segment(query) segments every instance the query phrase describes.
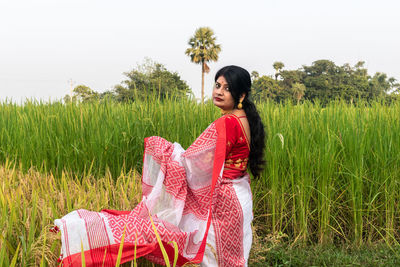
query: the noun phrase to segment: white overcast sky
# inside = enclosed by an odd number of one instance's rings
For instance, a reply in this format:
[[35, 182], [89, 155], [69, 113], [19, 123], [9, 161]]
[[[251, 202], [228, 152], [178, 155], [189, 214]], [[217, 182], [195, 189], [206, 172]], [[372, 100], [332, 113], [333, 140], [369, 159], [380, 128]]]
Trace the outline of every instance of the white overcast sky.
[[177, 71], [193, 90], [196, 96], [200, 98], [201, 67], [192, 63], [184, 53], [188, 40], [199, 26], [208, 26], [213, 29], [222, 48], [218, 62], [210, 64], [211, 70], [205, 81], [206, 95], [210, 95], [214, 74], [220, 68], [229, 64], [241, 65], [250, 72], [255, 70], [262, 74], [273, 75], [273, 61], [282, 61], [288, 69], [296, 69], [320, 59], [329, 59], [340, 65], [348, 62], [352, 65], [361, 60], [365, 61], [370, 74], [381, 71], [400, 81], [400, 0], [337, 0], [333, 1], [317, 0], [240, 0], [165, 1], [87, 0], [0, 0], [0, 101], [11, 98], [15, 101], [20, 101], [26, 97], [47, 100], [59, 99], [69, 92], [68, 80], [72, 79], [76, 85], [84, 84], [99, 92], [110, 89], [124, 79], [123, 73], [133, 69], [147, 57], [164, 64], [169, 71]]

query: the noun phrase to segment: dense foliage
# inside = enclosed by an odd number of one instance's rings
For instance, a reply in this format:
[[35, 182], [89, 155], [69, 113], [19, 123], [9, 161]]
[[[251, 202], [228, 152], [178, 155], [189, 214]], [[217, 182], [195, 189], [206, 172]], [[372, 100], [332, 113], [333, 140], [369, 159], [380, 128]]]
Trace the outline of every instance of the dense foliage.
[[130, 71], [123, 74], [128, 78], [117, 85], [111, 90], [99, 93], [84, 85], [79, 85], [74, 88], [72, 98], [68, 94], [64, 98], [64, 102], [67, 103], [71, 101], [76, 102], [89, 102], [107, 100], [113, 100], [119, 102], [132, 102], [150, 97], [155, 97], [162, 100], [172, 96], [178, 99], [192, 97], [193, 95], [191, 89], [184, 80], [182, 80], [178, 73], [167, 70], [164, 65], [147, 58], [143, 63]]
[[188, 97], [192, 92], [186, 82], [182, 80], [177, 72], [171, 72], [166, 69], [164, 65], [150, 60], [147, 60], [146, 62], [129, 72], [123, 73], [128, 78], [120, 83], [120, 84], [115, 86], [114, 91], [115, 99], [120, 102], [129, 102], [137, 100], [138, 98], [143, 99], [151, 95], [155, 95], [162, 100], [168, 96], [174, 96], [180, 98]]
[[304, 65], [302, 68], [295, 70], [284, 70], [284, 64], [280, 62], [276, 62], [272, 65], [276, 71], [274, 78], [265, 75], [261, 77], [255, 70], [252, 74], [253, 80], [253, 95], [256, 100], [263, 101], [270, 99], [279, 102], [285, 101], [288, 99], [298, 103], [302, 100], [308, 100], [325, 104], [336, 99], [342, 99], [349, 103], [357, 102], [361, 100], [365, 100], [369, 101], [379, 99], [384, 99], [389, 102], [399, 97], [400, 89], [400, 85], [394, 78], [390, 77], [383, 73], [378, 72], [371, 76], [369, 75], [367, 70], [364, 66], [364, 62], [359, 62], [353, 66], [346, 64], [339, 66], [333, 62], [328, 60], [320, 60], [313, 62], [311, 66]]

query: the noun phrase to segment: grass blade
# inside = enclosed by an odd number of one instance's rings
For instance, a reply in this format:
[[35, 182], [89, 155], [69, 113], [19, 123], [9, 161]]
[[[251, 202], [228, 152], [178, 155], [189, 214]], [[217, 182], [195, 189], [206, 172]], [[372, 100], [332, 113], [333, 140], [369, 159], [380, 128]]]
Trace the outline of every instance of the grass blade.
[[170, 267], [170, 263], [169, 258], [164, 246], [163, 245], [160, 237], [153, 221], [149, 210], [149, 216], [152, 226], [152, 227], [154, 231], [159, 245], [164, 258], [165, 263], [167, 267]]
[[86, 267], [85, 258], [85, 254], [82, 241], [81, 242], [81, 259], [82, 267]]
[[121, 242], [119, 248], [116, 264], [115, 266], [118, 267], [120, 266], [121, 259], [122, 255], [123, 247], [126, 231], [126, 225], [125, 225], [123, 234], [121, 240]]
[[13, 258], [11, 262], [10, 267], [12, 267], [16, 266], [16, 264], [19, 252], [20, 244], [22, 243], [19, 243], [16, 250]]

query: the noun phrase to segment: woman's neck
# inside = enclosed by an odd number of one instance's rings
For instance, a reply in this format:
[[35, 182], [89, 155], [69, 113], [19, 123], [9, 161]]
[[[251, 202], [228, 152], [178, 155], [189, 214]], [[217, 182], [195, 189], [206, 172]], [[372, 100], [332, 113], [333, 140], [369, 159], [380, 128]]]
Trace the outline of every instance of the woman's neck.
[[231, 114], [238, 116], [246, 116], [246, 114], [244, 110], [242, 109], [234, 109], [232, 110], [221, 110], [221, 114], [222, 116], [226, 115]]

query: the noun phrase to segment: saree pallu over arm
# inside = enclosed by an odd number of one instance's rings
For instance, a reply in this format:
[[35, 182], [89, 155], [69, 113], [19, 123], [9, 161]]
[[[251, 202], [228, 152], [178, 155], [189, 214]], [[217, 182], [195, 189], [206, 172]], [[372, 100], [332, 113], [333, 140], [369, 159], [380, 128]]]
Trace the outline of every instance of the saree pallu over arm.
[[220, 118], [211, 124], [195, 141], [186, 151], [177, 143], [171, 143], [160, 137], [153, 136], [145, 139], [145, 148], [143, 162], [142, 187], [143, 194], [142, 201], [131, 211], [102, 210], [101, 212], [95, 212], [84, 210], [76, 210], [59, 219], [55, 220], [55, 225], [61, 233], [62, 248], [60, 258], [64, 266], [82, 266], [82, 253], [87, 266], [114, 266], [117, 260], [118, 252], [123, 235], [124, 240], [121, 263], [133, 260], [136, 252], [136, 258], [144, 257], [158, 264], [165, 264], [150, 218], [151, 217], [168, 255], [170, 264], [173, 264], [175, 251], [171, 241], [175, 241], [178, 247], [178, 256], [177, 265], [181, 266], [187, 263], [201, 263], [205, 252], [208, 233], [214, 217], [212, 214], [217, 201], [224, 189], [222, 174], [224, 166], [226, 146], [226, 131], [224, 118]]

